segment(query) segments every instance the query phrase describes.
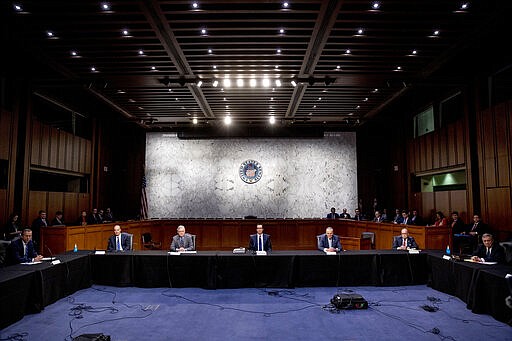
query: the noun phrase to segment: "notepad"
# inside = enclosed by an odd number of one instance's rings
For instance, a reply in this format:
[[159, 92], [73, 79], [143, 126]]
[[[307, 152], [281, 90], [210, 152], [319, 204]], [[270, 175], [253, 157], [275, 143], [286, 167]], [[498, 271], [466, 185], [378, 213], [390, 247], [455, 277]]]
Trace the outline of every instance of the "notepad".
[[23, 265], [29, 265], [40, 264], [43, 262], [39, 261], [33, 261], [35, 262], [31, 262], [19, 263]]
[[490, 262], [482, 261], [484, 262], [480, 261], [475, 261], [471, 259], [464, 259], [464, 261], [476, 263], [482, 264], [491, 265], [497, 264], [497, 262]]

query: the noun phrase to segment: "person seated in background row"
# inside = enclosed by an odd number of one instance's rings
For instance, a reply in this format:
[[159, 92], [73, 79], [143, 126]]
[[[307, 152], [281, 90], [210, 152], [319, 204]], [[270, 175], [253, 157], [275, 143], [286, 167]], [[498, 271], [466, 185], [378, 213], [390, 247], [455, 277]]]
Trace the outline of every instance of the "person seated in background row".
[[15, 240], [10, 243], [9, 247], [9, 251], [10, 263], [12, 264], [27, 263], [41, 261], [43, 257], [42, 255], [38, 255], [33, 243], [32, 238], [32, 230], [27, 228], [22, 231], [21, 238]]
[[20, 237], [22, 232], [21, 222], [19, 218], [19, 214], [18, 213], [14, 213], [9, 216], [9, 217], [4, 229], [4, 239], [7, 240], [12, 240], [12, 239]]
[[87, 223], [90, 224], [98, 224], [102, 223], [101, 217], [99, 216], [97, 208], [93, 208], [92, 212], [91, 213], [87, 218]]
[[473, 253], [472, 260], [478, 262], [490, 262], [505, 263], [505, 252], [502, 246], [497, 243], [495, 243], [492, 235], [488, 233], [482, 234], [482, 240], [483, 244], [478, 245], [477, 249]]
[[419, 226], [423, 225], [423, 223], [422, 218], [418, 215], [418, 211], [416, 210], [412, 210], [412, 214], [410, 217], [410, 221], [412, 221], [408, 224], [412, 225], [416, 225]]
[[61, 211], [57, 211], [55, 214], [55, 216], [51, 223], [52, 226], [66, 225], [65, 224], [63, 217], [63, 212]]
[[186, 232], [184, 225], [179, 225], [177, 229], [177, 235], [174, 236], [171, 241], [170, 250], [174, 252], [193, 251], [195, 250], [195, 246], [191, 235], [187, 233]]
[[382, 210], [381, 215], [382, 219], [384, 222], [389, 220], [387, 212], [387, 209], [385, 208], [383, 209]]
[[130, 237], [127, 235], [122, 233], [120, 225], [115, 225], [113, 229], [114, 231], [114, 235], [110, 236], [108, 241], [107, 250], [108, 251], [127, 251], [131, 249], [130, 246]]
[[266, 234], [263, 233], [263, 225], [259, 224], [256, 227], [256, 232], [258, 233], [250, 235], [249, 246], [249, 250], [256, 251], [265, 251], [270, 252], [272, 249], [272, 247], [270, 235]]
[[379, 223], [384, 221], [384, 219], [383, 219], [381, 214], [379, 210], [375, 211], [375, 216], [373, 220], [373, 222], [379, 222]]
[[439, 227], [444, 227], [448, 225], [447, 220], [444, 215], [441, 211], [437, 211], [436, 213], [436, 217], [434, 222], [434, 226]]
[[325, 234], [321, 235], [320, 239], [318, 241], [318, 248], [320, 251], [327, 252], [338, 252], [343, 250], [338, 236], [333, 234], [333, 228], [331, 227], [327, 227], [326, 230]]
[[339, 214], [335, 212], [335, 208], [333, 207], [332, 206], [331, 211], [328, 215], [327, 213], [327, 218], [329, 219], [333, 219], [340, 218]]
[[340, 218], [346, 219], [350, 219], [351, 217], [349, 213], [348, 213], [346, 208], [345, 207], [342, 211], [341, 215], [340, 213]]
[[402, 214], [400, 210], [401, 209], [395, 209], [395, 215], [392, 222], [395, 224], [402, 224], [403, 220]]
[[87, 211], [83, 210], [80, 215], [77, 221], [77, 225], [80, 226], [86, 226], [87, 224]]
[[462, 234], [466, 234], [472, 236], [473, 241], [474, 245], [476, 245], [482, 242], [481, 238], [484, 233], [488, 233], [490, 232], [488, 226], [483, 222], [482, 221], [479, 214], [474, 214], [473, 217], [473, 223], [468, 225], [465, 230]]
[[465, 225], [461, 218], [460, 219], [459, 215], [457, 211], [453, 211], [455, 212], [452, 212], [452, 220], [450, 225], [453, 234], [459, 234], [464, 232], [465, 230]]
[[403, 250], [414, 249], [418, 249], [418, 246], [414, 238], [415, 237], [409, 236], [408, 228], [403, 228], [401, 231], [401, 236], [398, 236], [394, 237], [392, 247], [393, 250]]
[[402, 220], [401, 224], [408, 225], [412, 224], [411, 223], [411, 220], [409, 216], [409, 213], [407, 211], [403, 210], [402, 213]]
[[365, 219], [364, 215], [360, 212], [359, 208], [356, 208], [355, 210], [355, 214], [353, 218], [355, 220], [360, 221], [365, 220]]
[[114, 218], [111, 210], [109, 207], [105, 209], [105, 212], [103, 218], [103, 222], [107, 223], [108, 222], [113, 222], [114, 220]]

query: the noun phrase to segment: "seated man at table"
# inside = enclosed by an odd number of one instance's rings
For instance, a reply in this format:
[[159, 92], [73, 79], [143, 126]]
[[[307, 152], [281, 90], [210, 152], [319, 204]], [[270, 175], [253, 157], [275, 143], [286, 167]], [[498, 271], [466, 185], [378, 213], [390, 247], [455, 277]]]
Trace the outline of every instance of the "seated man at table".
[[338, 236], [333, 234], [333, 228], [331, 227], [327, 227], [326, 230], [325, 234], [319, 236], [318, 243], [318, 248], [320, 251], [327, 252], [337, 252], [342, 251], [342, 246], [340, 242], [340, 240]]
[[495, 243], [492, 235], [488, 233], [482, 234], [482, 240], [483, 244], [479, 244], [473, 255], [471, 259], [477, 262], [490, 262], [505, 263], [505, 253], [503, 248], [497, 243]]
[[10, 263], [12, 264], [27, 263], [41, 261], [43, 257], [42, 255], [38, 255], [34, 247], [34, 244], [32, 240], [32, 230], [27, 228], [23, 230], [20, 238], [15, 240], [10, 243], [9, 248]]
[[126, 251], [130, 250], [130, 238], [128, 235], [124, 234], [121, 233], [121, 229], [120, 225], [115, 225], [114, 228], [114, 235], [110, 236], [108, 242], [107, 251]]
[[174, 236], [171, 241], [170, 250], [174, 252], [193, 251], [195, 250], [195, 246], [191, 235], [187, 233], [186, 232], [185, 228], [183, 225], [179, 225], [177, 229], [177, 235]]
[[409, 236], [408, 229], [404, 227], [401, 231], [401, 236], [398, 236], [394, 237], [393, 242], [392, 249], [395, 250], [403, 250], [416, 249], [419, 247], [418, 246], [414, 238], [415, 237]]
[[256, 234], [254, 234], [250, 235], [249, 248], [249, 250], [256, 251], [265, 251], [270, 252], [272, 249], [271, 240], [270, 235], [266, 234], [263, 233], [263, 226], [259, 223], [256, 228]]

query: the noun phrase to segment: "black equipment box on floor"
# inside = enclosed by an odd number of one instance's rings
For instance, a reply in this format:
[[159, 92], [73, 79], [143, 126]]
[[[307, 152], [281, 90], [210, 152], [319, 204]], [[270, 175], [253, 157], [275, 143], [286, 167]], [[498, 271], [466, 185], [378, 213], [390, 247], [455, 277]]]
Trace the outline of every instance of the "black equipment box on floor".
[[331, 304], [333, 304], [338, 310], [345, 309], [368, 309], [368, 303], [361, 295], [357, 294], [335, 294], [331, 300]]

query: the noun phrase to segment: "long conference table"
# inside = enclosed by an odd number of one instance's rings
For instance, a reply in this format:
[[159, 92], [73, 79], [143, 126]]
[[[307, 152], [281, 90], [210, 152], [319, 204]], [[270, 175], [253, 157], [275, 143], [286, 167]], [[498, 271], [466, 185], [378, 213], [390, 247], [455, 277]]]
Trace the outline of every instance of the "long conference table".
[[379, 286], [397, 286], [426, 284], [437, 290], [459, 297], [474, 313], [486, 313], [505, 323], [512, 324], [512, 310], [505, 306], [505, 297], [509, 295], [505, 277], [505, 273], [512, 273], [512, 267], [503, 265], [486, 265], [445, 260], [440, 251], [423, 251], [418, 254], [387, 250], [346, 251], [336, 255], [326, 255], [318, 251], [275, 251], [265, 256], [258, 256], [251, 254], [236, 254], [226, 251], [199, 251], [194, 254], [171, 255], [164, 251], [139, 251], [98, 254], [92, 251], [67, 252], [56, 256], [60, 263], [53, 265], [49, 262], [30, 265], [15, 265], [0, 269], [0, 329], [21, 319], [26, 314], [38, 312], [48, 305], [81, 289], [88, 288], [93, 284], [117, 286], [156, 287], [196, 287], [210, 289], [257, 287], [287, 288], [300, 287]]

